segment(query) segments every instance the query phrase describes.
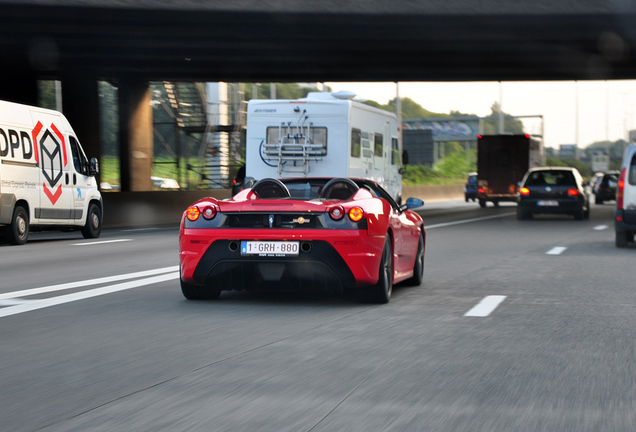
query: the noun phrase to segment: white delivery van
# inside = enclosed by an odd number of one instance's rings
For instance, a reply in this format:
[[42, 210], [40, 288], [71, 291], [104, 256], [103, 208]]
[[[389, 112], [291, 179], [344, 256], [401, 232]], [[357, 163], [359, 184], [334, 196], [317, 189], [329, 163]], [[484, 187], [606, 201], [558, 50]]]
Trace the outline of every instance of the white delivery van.
[[25, 244], [30, 231], [50, 229], [65, 230], [79, 229], [85, 238], [97, 238], [101, 233], [103, 209], [102, 199], [94, 176], [99, 172], [96, 158], [88, 161], [79, 142], [68, 121], [61, 113], [51, 110], [8, 102], [0, 101], [0, 229], [10, 244]]
[[629, 242], [633, 242], [636, 231], [636, 145], [632, 144], [626, 150], [622, 162], [616, 197], [617, 205], [615, 213], [615, 243], [617, 247], [622, 248], [627, 247]]
[[354, 101], [355, 94], [343, 91], [338, 93], [312, 92], [305, 98], [294, 100], [250, 100], [248, 104], [246, 146], [246, 179], [301, 177], [348, 177], [374, 180], [390, 193], [393, 198], [400, 203], [402, 190], [401, 159], [397, 119], [395, 114]]

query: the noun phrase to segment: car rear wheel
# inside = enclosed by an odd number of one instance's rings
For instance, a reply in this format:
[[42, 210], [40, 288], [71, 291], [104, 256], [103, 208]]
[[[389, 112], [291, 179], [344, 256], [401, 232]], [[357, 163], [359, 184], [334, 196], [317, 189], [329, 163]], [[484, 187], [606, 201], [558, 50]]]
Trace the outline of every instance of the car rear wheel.
[[518, 207], [517, 210], [517, 219], [520, 220], [527, 220], [532, 218], [532, 216], [530, 212], [526, 210], [525, 211], [522, 207]]
[[595, 204], [603, 204], [603, 200], [598, 198], [595, 198]]
[[29, 230], [29, 220], [27, 212], [25, 208], [21, 206], [16, 206], [14, 210], [11, 224], [6, 229], [6, 237], [8, 242], [13, 245], [21, 245], [25, 244], [28, 238]]
[[185, 298], [189, 300], [214, 300], [220, 297], [221, 290], [211, 289], [205, 286], [199, 286], [191, 284], [184, 282], [180, 277], [180, 283], [182, 292]]
[[483, 199], [479, 199], [479, 203], [480, 207], [485, 208], [486, 206], [486, 201]]
[[370, 303], [379, 303], [381, 304], [388, 303], [391, 297], [393, 281], [393, 256], [391, 244], [391, 237], [387, 234], [379, 268], [379, 278], [377, 284], [371, 287], [360, 288], [357, 297], [359, 302]]
[[407, 280], [407, 284], [414, 286], [418, 286], [421, 285], [423, 279], [424, 263], [424, 241], [422, 233], [419, 238], [417, 251], [413, 271], [413, 277]]
[[616, 247], [620, 248], [624, 248], [628, 247], [628, 242], [633, 239], [633, 234], [625, 231], [616, 231], [615, 234], [615, 243]]
[[584, 220], [585, 216], [585, 212], [583, 208], [584, 207], [580, 207], [574, 214], [575, 221], [576, 220]]

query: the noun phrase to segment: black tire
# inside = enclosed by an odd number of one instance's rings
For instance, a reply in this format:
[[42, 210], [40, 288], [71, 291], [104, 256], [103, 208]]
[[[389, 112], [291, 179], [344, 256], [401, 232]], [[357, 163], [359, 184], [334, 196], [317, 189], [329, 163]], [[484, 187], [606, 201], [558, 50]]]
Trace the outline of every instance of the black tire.
[[419, 238], [418, 245], [415, 262], [414, 261], [413, 276], [405, 282], [407, 284], [413, 286], [417, 286], [421, 285], [423, 279], [424, 265], [424, 239], [422, 233]]
[[603, 204], [603, 200], [598, 198], [599, 197], [595, 198], [595, 204]]
[[616, 247], [621, 248], [627, 248], [628, 246], [628, 240], [630, 240], [630, 236], [633, 240], [633, 234], [631, 235], [625, 231], [616, 231], [615, 234], [615, 243]]
[[393, 283], [393, 256], [391, 244], [391, 237], [387, 234], [382, 254], [382, 256], [379, 268], [379, 278], [376, 285], [359, 289], [357, 296], [359, 302], [368, 303], [375, 303], [384, 304], [389, 302], [391, 296]]
[[101, 212], [98, 206], [94, 203], [90, 205], [88, 211], [85, 225], [82, 229], [81, 232], [84, 238], [88, 239], [91, 238], [97, 238], [100, 236], [102, 227], [102, 221]]
[[22, 245], [26, 243], [29, 235], [29, 219], [28, 214], [25, 208], [21, 206], [16, 206], [14, 209], [12, 220], [10, 225], [6, 227], [6, 238], [9, 244], [16, 245]]
[[482, 199], [479, 199], [479, 203], [480, 207], [485, 208], [486, 206], [486, 201]]
[[495, 207], [499, 207], [499, 201], [493, 201], [493, 204]]
[[468, 202], [469, 200], [469, 199], [466, 195], [465, 197], [465, 202]]
[[191, 284], [184, 282], [180, 277], [180, 283], [182, 292], [185, 298], [189, 300], [217, 300], [220, 296], [221, 290], [211, 289], [205, 286], [199, 286]]
[[518, 206], [517, 209], [517, 219], [520, 220], [528, 220], [532, 218], [531, 213], [521, 207]]
[[575, 221], [576, 220], [584, 220], [585, 216], [585, 213], [583, 207], [580, 207], [574, 214]]

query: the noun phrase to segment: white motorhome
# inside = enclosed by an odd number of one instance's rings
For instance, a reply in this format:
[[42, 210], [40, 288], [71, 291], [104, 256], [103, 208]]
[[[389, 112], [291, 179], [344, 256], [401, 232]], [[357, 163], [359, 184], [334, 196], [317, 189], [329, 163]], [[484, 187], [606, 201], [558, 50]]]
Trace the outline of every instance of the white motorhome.
[[402, 190], [401, 161], [401, 147], [399, 143], [397, 118], [395, 114], [369, 106], [354, 100], [355, 94], [348, 92], [329, 93], [325, 92], [308, 93], [307, 98], [292, 100], [252, 100], [248, 103], [246, 149], [246, 178], [256, 179], [294, 177], [342, 177], [361, 178], [374, 180], [390, 193], [393, 198], [400, 203]]
[[65, 117], [56, 111], [8, 102], [0, 101], [0, 231], [4, 231], [7, 241], [12, 244], [25, 244], [30, 230], [56, 229], [61, 230], [80, 229], [85, 238], [98, 238], [101, 232], [103, 209], [102, 199], [94, 177], [98, 171], [97, 160], [93, 158], [89, 163], [73, 130]]

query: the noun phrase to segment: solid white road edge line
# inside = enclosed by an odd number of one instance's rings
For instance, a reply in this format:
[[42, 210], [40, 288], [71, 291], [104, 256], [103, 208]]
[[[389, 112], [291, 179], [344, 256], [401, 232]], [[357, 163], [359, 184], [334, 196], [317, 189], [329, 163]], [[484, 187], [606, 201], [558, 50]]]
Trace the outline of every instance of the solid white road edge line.
[[146, 228], [127, 229], [122, 230], [122, 232], [132, 232], [145, 231], [156, 230], [160, 228], [152, 227], [148, 227]]
[[124, 242], [133, 241], [133, 239], [118, 239], [114, 240], [109, 240], [93, 242], [84, 243], [80, 243], [70, 244], [73, 246], [82, 246], [91, 245], [104, 244], [111, 243]]
[[604, 230], [608, 228], [608, 226], [606, 225], [599, 225], [592, 228], [595, 230]]
[[168, 267], [150, 270], [113, 276], [105, 277], [77, 282], [73, 282], [49, 286], [12, 292], [4, 293], [0, 293], [0, 299], [9, 299], [55, 291], [70, 289], [87, 286], [107, 283], [136, 278], [151, 276], [171, 272], [178, 271], [179, 266], [172, 266]]
[[551, 255], [559, 255], [564, 252], [567, 248], [568, 247], [553, 247], [553, 248], [546, 252], [546, 254]]
[[474, 222], [491, 219], [500, 218], [513, 215], [517, 213], [504, 213], [504, 214], [470, 219], [456, 221], [444, 223], [429, 225], [431, 226], [424, 226], [425, 230], [427, 230], [435, 228], [448, 226], [467, 223]]
[[31, 302], [19, 305], [7, 307], [0, 310], [0, 318], [23, 313], [39, 309], [76, 301], [125, 290], [136, 288], [143, 286], [159, 283], [179, 278], [179, 272], [174, 272], [145, 279], [137, 280], [95, 289], [65, 295], [41, 300], [35, 300]]
[[32, 301], [34, 300], [14, 299], [7, 299], [5, 300], [0, 300], [0, 306], [13, 306], [15, 305], [27, 303]]
[[490, 295], [492, 296], [487, 296], [483, 299], [474, 307], [464, 314], [464, 316], [473, 317], [486, 317], [490, 315], [507, 296], [501, 295]]

